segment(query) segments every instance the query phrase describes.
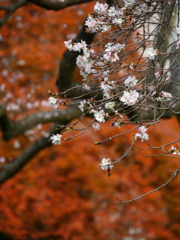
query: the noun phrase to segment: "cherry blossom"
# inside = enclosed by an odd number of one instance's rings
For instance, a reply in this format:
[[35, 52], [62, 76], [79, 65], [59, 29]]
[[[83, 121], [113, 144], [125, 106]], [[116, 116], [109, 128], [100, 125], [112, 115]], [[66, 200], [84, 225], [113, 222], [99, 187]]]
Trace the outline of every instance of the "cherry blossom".
[[82, 50], [86, 50], [87, 49], [87, 45], [86, 42], [81, 40], [81, 42], [76, 43], [72, 43], [72, 39], [71, 39], [67, 41], [64, 41], [65, 46], [71, 51], [79, 51], [80, 52]]
[[132, 87], [136, 86], [136, 85], [138, 81], [134, 76], [128, 76], [128, 77], [124, 82], [125, 86], [128, 87]]
[[105, 122], [105, 118], [103, 117], [105, 117], [105, 113], [104, 110], [97, 111], [95, 110], [93, 111], [94, 113], [94, 117], [97, 121], [101, 123]]
[[108, 16], [111, 17], [115, 17], [117, 14], [117, 12], [114, 6], [112, 8], [111, 6], [108, 10]]
[[51, 96], [51, 97], [48, 98], [49, 102], [51, 105], [55, 105], [57, 103], [57, 99]]
[[85, 107], [87, 103], [86, 100], [82, 100], [84, 101], [80, 101], [80, 103], [79, 107], [82, 112], [83, 112]]
[[134, 4], [135, 2], [135, 0], [124, 0], [125, 7], [128, 7]]
[[148, 48], [147, 51], [148, 58], [151, 60], [154, 60], [156, 55], [157, 55], [157, 50], [156, 50], [153, 48]]
[[54, 134], [50, 137], [50, 141], [51, 140], [53, 144], [58, 145], [62, 144], [61, 143], [61, 139], [62, 135], [58, 134], [54, 135]]
[[158, 101], [168, 101], [172, 99], [172, 94], [164, 91], [162, 91], [158, 94], [155, 90], [151, 95], [153, 97]]
[[122, 23], [123, 23], [123, 19], [121, 18], [116, 18], [112, 20], [112, 23], [120, 27], [121, 27]]
[[149, 140], [149, 137], [147, 133], [145, 132], [148, 130], [145, 126], [141, 126], [141, 128], [140, 126], [138, 130], [139, 132], [135, 134], [135, 140], [138, 138], [142, 139], [141, 140], [141, 142]]
[[100, 163], [100, 165], [102, 169], [102, 170], [106, 170], [111, 169], [113, 168], [113, 164], [111, 164], [110, 158], [104, 158], [102, 159], [102, 163]]
[[123, 96], [121, 98], [120, 96], [120, 101], [121, 101], [125, 104], [129, 106], [131, 106], [135, 104], [138, 100], [139, 97], [139, 93], [135, 90], [130, 90], [130, 92], [126, 91], [123, 92]]
[[108, 8], [108, 4], [104, 3], [106, 4], [102, 4], [98, 2], [97, 1], [94, 7], [94, 12], [95, 12], [102, 15], [106, 15]]
[[177, 148], [173, 146], [170, 146], [172, 147], [168, 150], [172, 153], [174, 154], [172, 155], [180, 155], [180, 153], [179, 148]]
[[115, 104], [115, 102], [108, 102], [105, 104], [105, 108], [108, 109], [114, 110]]

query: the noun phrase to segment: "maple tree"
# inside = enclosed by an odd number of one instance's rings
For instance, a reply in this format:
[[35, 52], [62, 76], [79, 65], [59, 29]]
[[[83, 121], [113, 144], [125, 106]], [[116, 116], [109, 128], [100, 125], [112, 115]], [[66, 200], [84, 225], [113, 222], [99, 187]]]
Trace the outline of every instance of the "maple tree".
[[[102, 128], [98, 134], [87, 129], [86, 134], [81, 140], [63, 141], [63, 147], [58, 150], [53, 146], [53, 151], [39, 151], [52, 144], [49, 137], [60, 132], [59, 125], [64, 126], [75, 120], [67, 127], [68, 133], [64, 133], [63, 138], [69, 139], [74, 138], [72, 127], [78, 121], [78, 128], [84, 130], [91, 120], [85, 118], [83, 123], [79, 122], [79, 118], [82, 113], [78, 106], [72, 105], [55, 110], [44, 99], [48, 98], [47, 94], [48, 90], [56, 93], [51, 95], [57, 97], [55, 85], [59, 60], [62, 59], [57, 83], [60, 91], [66, 91], [66, 97], [75, 98], [85, 93], [83, 89], [74, 87], [74, 76], [78, 83], [80, 78], [78, 71], [74, 73], [76, 65], [75, 60], [79, 52], [68, 51], [62, 56], [65, 49], [63, 42], [74, 37], [88, 13], [93, 11], [94, 3], [89, 5], [75, 6], [70, 11], [65, 7], [88, 1], [40, 1], [13, 1], [9, 8], [10, 1], [2, 4], [3, 16], [1, 20], [2, 30], [1, 40], [2, 44], [1, 55], [3, 70], [1, 76], [1, 96], [6, 105], [1, 104], [1, 124], [4, 140], [10, 140], [9, 144], [2, 142], [2, 149], [0, 180], [4, 182], [15, 174], [38, 153], [37, 161], [33, 162], [24, 169], [24, 173], [4, 184], [2, 188], [8, 197], [8, 202], [1, 193], [2, 205], [1, 210], [4, 220], [1, 230], [16, 239], [40, 238], [57, 239], [90, 239], [107, 239], [118, 238], [120, 234], [124, 240], [127, 236], [135, 238], [146, 237], [150, 239], [178, 239], [179, 229], [178, 221], [179, 215], [175, 218], [174, 213], [179, 213], [178, 202], [179, 196], [176, 192], [178, 182], [169, 184], [163, 192], [157, 192], [153, 195], [146, 196], [146, 202], [143, 208], [141, 203], [133, 203], [130, 209], [120, 205], [121, 215], [117, 210], [117, 205], [104, 201], [107, 191], [108, 195], [116, 193], [118, 199], [133, 199], [158, 187], [169, 179], [165, 174], [167, 168], [178, 169], [177, 162], [170, 163], [166, 157], [161, 156], [160, 147], [155, 155], [152, 149], [148, 149], [146, 154], [155, 156], [144, 159], [144, 153], [133, 149], [125, 157], [128, 161], [128, 167], [126, 162], [113, 168], [112, 180], [108, 180], [107, 175], [100, 176], [99, 164], [97, 164], [96, 156], [101, 159], [106, 156], [115, 159], [128, 150], [127, 146], [131, 144], [132, 136], [127, 134], [125, 147], [121, 139], [113, 140], [99, 146], [91, 146], [91, 142], [95, 141], [99, 143], [117, 134], [117, 129], [110, 128], [108, 123], [103, 123]], [[178, 138], [179, 127], [177, 122], [174, 118], [160, 124], [164, 131], [163, 137], [159, 129], [152, 133], [154, 146], [163, 146], [167, 143], [175, 142]], [[78, 42], [82, 39], [91, 44], [95, 34], [86, 34], [84, 26], [73, 42]], [[11, 195], [20, 196], [25, 190], [25, 186], [27, 190], [23, 196], [24, 202], [20, 203], [18, 198]], [[119, 133], [127, 132], [132, 129], [125, 124]], [[170, 200], [165, 194], [166, 189], [173, 194], [174, 198]], [[49, 130], [50, 124], [43, 126], [39, 124], [58, 122]], [[139, 148], [147, 148], [146, 143], [140, 143]], [[44, 10], [64, 10], [56, 13], [56, 18], [54, 12]], [[8, 20], [9, 16], [17, 9], [19, 10]], [[40, 193], [36, 192], [45, 186], [45, 190]], [[112, 149], [112, 155], [108, 156], [108, 149]], [[154, 214], [148, 216], [145, 209]], [[153, 205], [154, 198], [158, 198], [157, 203]], [[119, 172], [124, 174], [119, 180]], [[70, 199], [67, 195], [70, 191], [72, 195]], [[90, 229], [86, 230], [86, 225], [91, 225]], [[27, 4], [27, 2], [31, 2], [37, 5]], [[76, 27], [72, 20], [76, 19]], [[63, 201], [64, 205], [60, 205], [59, 201]], [[134, 61], [132, 54], [130, 62]], [[172, 145], [168, 144], [166, 151]], [[59, 186], [65, 187], [59, 191]], [[122, 212], [126, 212], [121, 219]], [[135, 214], [138, 208], [139, 214]], [[27, 220], [27, 226], [23, 225]], [[147, 180], [146, 175], [151, 177]], [[52, 163], [48, 165], [51, 158]], [[101, 182], [96, 180], [102, 178]], [[69, 17], [73, 12], [73, 17]], [[178, 150], [178, 145], [174, 145]], [[93, 175], [93, 180], [89, 177]], [[53, 208], [52, 205], [58, 206]], [[63, 24], [59, 24], [62, 20]]]

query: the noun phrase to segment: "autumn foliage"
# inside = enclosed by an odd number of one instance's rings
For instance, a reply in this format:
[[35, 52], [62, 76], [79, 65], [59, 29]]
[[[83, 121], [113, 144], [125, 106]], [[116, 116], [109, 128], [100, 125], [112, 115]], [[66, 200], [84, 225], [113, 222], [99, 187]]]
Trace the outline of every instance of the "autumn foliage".
[[[167, 181], [171, 175], [166, 169], [175, 170], [179, 165], [177, 159], [162, 157], [145, 157], [144, 155], [153, 155], [152, 150], [142, 151], [137, 147], [149, 147], [144, 143], [138, 142], [126, 157], [112, 169], [112, 175], [108, 177], [107, 172], [101, 170], [99, 164], [102, 157], [118, 158], [130, 145], [132, 138], [132, 133], [97, 146], [93, 143], [117, 134], [117, 127], [110, 127], [111, 123], [107, 122], [102, 124], [101, 130], [97, 131], [90, 127], [83, 135], [71, 141], [63, 142], [62, 146], [52, 146], [42, 151], [13, 178], [1, 185], [0, 194], [0, 239], [5, 239], [5, 235], [16, 240], [40, 239], [87, 240], [136, 240], [149, 240], [153, 239], [164, 240], [169, 239], [178, 240], [180, 235], [180, 182], [178, 178], [173, 180], [161, 190], [128, 204], [123, 205], [116, 203], [117, 197], [122, 200], [127, 200], [135, 198], [158, 187]], [[55, 84], [60, 60], [65, 49], [63, 42], [68, 39], [74, 37], [88, 13], [92, 11], [93, 4], [84, 4], [76, 6], [57, 12], [47, 11], [30, 4], [17, 11], [2, 29], [0, 56], [3, 68], [0, 78], [0, 98], [7, 103], [12, 119], [17, 120], [29, 113], [50, 108], [47, 104], [48, 90], [57, 91]], [[33, 130], [8, 143], [1, 140], [0, 145], [0, 157], [5, 158], [6, 162], [13, 161], [28, 144], [42, 134], [46, 134], [49, 125], [44, 127], [40, 125]], [[152, 139], [150, 143], [157, 146], [176, 140], [179, 136], [179, 126], [175, 118], [165, 120], [150, 129]], [[118, 132], [129, 130], [130, 126], [124, 126]], [[90, 119], [86, 118], [81, 124], [85, 126]]]

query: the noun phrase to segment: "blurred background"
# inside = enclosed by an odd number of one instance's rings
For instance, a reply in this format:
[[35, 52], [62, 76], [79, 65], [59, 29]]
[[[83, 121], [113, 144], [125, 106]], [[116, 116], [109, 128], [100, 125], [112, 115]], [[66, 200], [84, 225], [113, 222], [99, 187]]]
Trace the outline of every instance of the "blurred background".
[[[66, 142], [59, 146], [52, 146], [43, 150], [34, 158], [15, 176], [0, 186], [0, 240], [25, 240], [34, 239], [49, 240], [53, 239], [72, 240], [144, 240], [155, 239], [162, 240], [171, 239], [176, 240], [180, 239], [180, 179], [175, 179], [159, 191], [149, 195], [137, 201], [123, 205], [115, 203], [117, 197], [123, 201], [135, 198], [158, 187], [167, 181], [171, 175], [166, 169], [174, 170], [179, 166], [178, 159], [159, 157], [147, 157], [143, 155], [152, 154], [152, 150], [142, 151], [137, 148], [132, 149], [124, 159], [112, 169], [112, 174], [109, 178], [106, 171], [102, 171], [99, 164], [103, 157], [114, 159], [122, 155], [128, 148], [132, 139], [132, 135], [120, 138], [116, 138], [104, 144], [96, 146], [93, 144], [117, 133], [117, 128], [111, 128], [109, 122], [102, 124], [99, 132], [90, 127], [82, 136]], [[6, 104], [8, 112], [12, 119], [16, 121], [34, 112], [53, 109], [48, 102], [48, 90], [56, 92], [56, 80], [62, 55], [65, 50], [64, 41], [75, 37], [88, 14], [93, 11], [94, 3], [88, 3], [57, 11], [48, 11], [29, 3], [15, 12], [5, 25], [1, 28], [0, 37], [0, 62], [1, 66], [0, 79], [0, 100]], [[0, 140], [0, 166], [12, 161], [32, 142], [41, 136], [45, 136], [51, 124], [40, 125], [21, 136], [8, 142]], [[175, 117], [171, 119], [162, 120], [158, 126], [150, 129], [148, 133], [151, 137], [151, 142], [155, 147], [177, 139], [180, 129]], [[86, 117], [80, 125], [85, 126], [90, 120]], [[130, 126], [124, 126], [119, 132], [128, 130]], [[138, 147], [147, 147], [145, 143], [139, 143]], [[0, 1], [1, 4], [9, 1]]]

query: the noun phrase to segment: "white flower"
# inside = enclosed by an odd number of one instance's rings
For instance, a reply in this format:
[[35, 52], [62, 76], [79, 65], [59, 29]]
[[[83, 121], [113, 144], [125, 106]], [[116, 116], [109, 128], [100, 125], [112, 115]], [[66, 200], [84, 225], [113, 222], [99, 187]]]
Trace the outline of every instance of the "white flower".
[[136, 85], [138, 81], [134, 76], [128, 76], [128, 77], [124, 82], [125, 86], [128, 87], [132, 87], [136, 86]]
[[112, 62], [112, 63], [117, 61], [118, 59], [119, 61], [119, 58], [117, 54], [117, 52], [106, 52], [103, 56], [103, 58], [107, 61]]
[[162, 98], [162, 100], [166, 101], [171, 100], [172, 96], [171, 93], [166, 92], [162, 91], [161, 91], [160, 95]]
[[82, 100], [84, 101], [80, 101], [80, 105], [79, 106], [80, 110], [83, 112], [86, 104], [87, 104], [86, 100]]
[[95, 18], [93, 18], [90, 14], [85, 22], [86, 27], [87, 26], [90, 31], [90, 32], [95, 33], [99, 28], [98, 23]]
[[48, 99], [50, 104], [55, 105], [57, 103], [57, 99], [53, 97], [49, 97]]
[[70, 40], [64, 42], [64, 43], [67, 48], [71, 51], [77, 51], [81, 52], [79, 51], [84, 50], [84, 52], [87, 48], [87, 46], [86, 42], [81, 40], [81, 42], [73, 43], [72, 44], [72, 39]]
[[125, 90], [122, 97], [120, 97], [120, 101], [125, 102], [123, 103], [129, 106], [132, 106], [133, 105], [137, 102], [139, 97], [139, 93], [135, 90], [132, 91], [131, 89], [130, 92], [126, 91]]
[[134, 4], [135, 2], [135, 0], [124, 0], [125, 6], [126, 7], [128, 7]]
[[53, 144], [58, 145], [62, 144], [61, 143], [61, 139], [62, 135], [58, 134], [51, 136], [50, 139], [51, 140]]
[[151, 95], [153, 101], [153, 97], [154, 98], [159, 101], [167, 101], [171, 100], [172, 96], [171, 93], [166, 92], [162, 91], [158, 94], [158, 95], [157, 97], [157, 93], [155, 90]]
[[110, 161], [110, 158], [106, 159], [107, 158], [103, 158], [102, 161], [102, 163], [100, 165], [102, 169], [102, 170], [106, 170], [114, 168], [113, 167], [113, 166]]
[[64, 41], [65, 46], [71, 51], [72, 49], [72, 39], [71, 39], [67, 41]]
[[105, 114], [104, 110], [99, 110], [101, 111], [94, 111], [94, 117], [97, 121], [101, 123], [105, 122], [105, 117], [104, 119], [105, 115]]
[[97, 1], [94, 7], [94, 12], [98, 13], [99, 14], [106, 15], [108, 7], [108, 4], [104, 3], [106, 4], [101, 4], [98, 2]]
[[157, 55], [157, 50], [156, 50], [152, 48], [148, 48], [147, 51], [148, 58], [151, 60], [154, 60], [156, 55]]
[[106, 50], [105, 48], [105, 55], [104, 53], [103, 58], [107, 61], [109, 61], [113, 63], [114, 62], [118, 60], [119, 60], [119, 58], [117, 54], [123, 49], [125, 48], [125, 44], [119, 44], [121, 43], [114, 44], [111, 42], [109, 43], [105, 46]]
[[107, 83], [106, 82], [102, 82], [100, 86], [102, 90], [106, 92], [111, 90], [112, 88], [113, 90], [113, 87]]
[[115, 7], [113, 6], [114, 7], [110, 7], [108, 10], [108, 16], [111, 17], [115, 17], [117, 13]]
[[122, 18], [117, 18], [113, 19], [112, 23], [119, 26], [120, 27], [121, 26], [123, 22]]
[[141, 140], [141, 142], [149, 140], [149, 137], [147, 133], [146, 132], [148, 129], [143, 126], [141, 126], [141, 128], [140, 126], [138, 130], [139, 132], [135, 134], [135, 140], [138, 138], [142, 139]]
[[115, 104], [115, 102], [107, 102], [105, 105], [106, 110], [107, 109], [110, 109], [114, 110]]
[[94, 62], [95, 61], [91, 59], [88, 54], [87, 54], [83, 56], [79, 55], [76, 59], [76, 63], [81, 70], [81, 74], [83, 72], [86, 74], [90, 74], [91, 72], [91, 68]]
[[94, 123], [92, 126], [94, 130], [99, 130], [100, 128], [100, 124], [98, 123]]
[[108, 24], [104, 22], [101, 26], [100, 29], [102, 32], [106, 32], [110, 30], [111, 30], [111, 25], [108, 25]]
[[79, 51], [80, 52], [82, 50], [86, 51], [87, 47], [87, 46], [86, 42], [81, 40], [81, 42], [74, 43], [73, 47], [73, 51]]
[[111, 42], [106, 45], [105, 46], [106, 50], [104, 51], [108, 52], [112, 52], [110, 51], [115, 52], [119, 52], [123, 49], [125, 48], [125, 44], [119, 44], [121, 43], [113, 44], [113, 42]]
[[103, 93], [103, 97], [107, 99], [111, 97], [111, 95], [112, 95], [110, 91], [104, 91]]
[[174, 153], [176, 150], [177, 149], [173, 146], [171, 146], [171, 148], [169, 150], [170, 152], [174, 154]]
[[157, 71], [156, 73], [155, 71], [155, 76], [157, 79], [161, 77], [162, 73], [161, 75], [161, 71]]

